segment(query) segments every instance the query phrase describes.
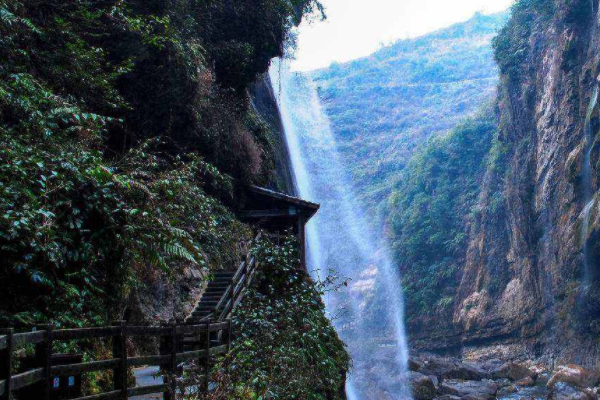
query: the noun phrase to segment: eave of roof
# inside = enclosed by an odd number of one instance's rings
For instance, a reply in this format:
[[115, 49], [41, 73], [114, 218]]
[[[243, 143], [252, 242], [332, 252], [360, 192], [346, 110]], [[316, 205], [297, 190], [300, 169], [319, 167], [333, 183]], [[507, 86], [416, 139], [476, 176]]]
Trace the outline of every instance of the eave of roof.
[[309, 211], [311, 217], [319, 210], [320, 206], [319, 204], [311, 202], [295, 197], [261, 187], [255, 186], [251, 186], [250, 191], [277, 199], [292, 204], [308, 211]]

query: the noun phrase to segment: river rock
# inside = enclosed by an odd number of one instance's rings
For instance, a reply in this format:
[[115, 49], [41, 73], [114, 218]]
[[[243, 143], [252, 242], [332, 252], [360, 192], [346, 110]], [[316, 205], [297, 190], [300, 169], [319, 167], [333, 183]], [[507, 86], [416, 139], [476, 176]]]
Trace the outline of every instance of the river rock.
[[420, 358], [411, 356], [408, 361], [408, 367], [409, 371], [412, 371], [416, 372], [420, 371], [423, 366], [423, 362]]
[[451, 359], [443, 358], [430, 358], [424, 362], [419, 371], [428, 375], [434, 375], [443, 380], [445, 379], [468, 380], [480, 380], [487, 377], [487, 373], [477, 365], [473, 363], [466, 363]]
[[577, 365], [570, 364], [563, 366], [559, 366], [558, 370], [551, 377], [547, 384], [548, 388], [552, 389], [556, 384], [561, 382], [581, 388], [591, 388], [600, 383], [600, 374], [597, 372], [589, 370]]
[[435, 398], [437, 390], [434, 382], [431, 377], [425, 375], [418, 372], [409, 372], [409, 379], [411, 386], [413, 394], [414, 400], [431, 400]]
[[529, 376], [515, 382], [516, 385], [518, 386], [525, 387], [529, 387], [534, 386], [536, 382], [533, 378]]
[[500, 379], [507, 378], [513, 381], [518, 381], [529, 377], [535, 380], [537, 373], [528, 367], [526, 365], [512, 362], [508, 362], [497, 368], [490, 373], [492, 379]]
[[599, 398], [590, 391], [587, 391], [577, 387], [568, 384], [563, 382], [557, 382], [554, 386], [548, 400], [596, 400]]
[[498, 386], [494, 382], [486, 380], [482, 381], [468, 381], [451, 379], [447, 379], [440, 383], [439, 389], [440, 393], [459, 397], [471, 400], [490, 400], [495, 399], [498, 390]]

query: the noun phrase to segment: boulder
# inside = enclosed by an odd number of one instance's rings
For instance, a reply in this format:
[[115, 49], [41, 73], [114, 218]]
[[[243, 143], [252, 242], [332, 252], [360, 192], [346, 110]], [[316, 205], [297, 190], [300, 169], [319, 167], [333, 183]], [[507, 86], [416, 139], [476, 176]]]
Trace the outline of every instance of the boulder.
[[597, 372], [589, 370], [577, 365], [570, 364], [563, 366], [559, 366], [556, 372], [552, 376], [546, 386], [551, 389], [557, 384], [562, 382], [579, 388], [591, 388], [600, 383], [600, 374]]
[[440, 358], [432, 358], [425, 361], [419, 371], [428, 375], [434, 375], [443, 380], [445, 379], [468, 380], [480, 380], [486, 378], [488, 374], [480, 367], [478, 365], [470, 363], [465, 363], [455, 360]]
[[515, 382], [516, 385], [518, 386], [525, 387], [529, 387], [534, 386], [536, 382], [535, 381], [533, 378], [529, 376]]
[[411, 356], [408, 360], [408, 370], [411, 371], [415, 372], [419, 372], [423, 366], [423, 363], [421, 359], [417, 357]]
[[434, 382], [430, 377], [425, 375], [418, 372], [409, 372], [409, 381], [412, 389], [413, 395], [414, 400], [431, 400], [435, 398], [437, 390]]
[[520, 363], [508, 362], [499, 367], [496, 368], [490, 372], [491, 378], [494, 379], [500, 379], [507, 378], [513, 381], [518, 381], [529, 377], [535, 380], [537, 373], [525, 365]]
[[439, 392], [443, 395], [450, 395], [471, 400], [490, 400], [495, 399], [498, 390], [498, 386], [494, 382], [486, 380], [478, 381], [468, 381], [451, 379], [447, 379], [440, 383]]
[[597, 398], [591, 391], [587, 391], [577, 387], [568, 384], [563, 382], [557, 382], [554, 386], [547, 400], [597, 400]]

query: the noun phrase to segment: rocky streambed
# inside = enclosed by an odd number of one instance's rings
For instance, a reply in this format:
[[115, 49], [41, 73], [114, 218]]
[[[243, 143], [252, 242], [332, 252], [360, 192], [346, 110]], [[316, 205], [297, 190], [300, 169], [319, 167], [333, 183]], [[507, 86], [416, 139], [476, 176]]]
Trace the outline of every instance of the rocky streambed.
[[585, 400], [600, 400], [600, 372], [588, 370], [576, 365], [561, 365], [551, 368], [532, 362], [505, 362], [498, 360], [491, 360], [480, 362], [428, 355], [412, 356], [409, 363], [408, 379], [411, 383], [415, 400], [481, 400], [504, 399]]

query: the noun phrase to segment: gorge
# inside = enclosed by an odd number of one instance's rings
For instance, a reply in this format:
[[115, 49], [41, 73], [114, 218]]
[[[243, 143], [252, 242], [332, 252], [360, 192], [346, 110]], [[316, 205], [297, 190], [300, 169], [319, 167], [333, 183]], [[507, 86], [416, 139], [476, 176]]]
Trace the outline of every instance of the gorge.
[[[0, 253], [0, 399], [34, 400], [20, 385], [28, 384], [49, 398], [53, 374], [71, 368], [52, 364], [62, 354], [82, 360], [81, 399], [128, 397], [127, 385], [136, 383], [134, 367], [153, 364], [170, 386], [157, 388], [168, 398], [181, 396], [187, 380], [206, 389], [186, 394], [186, 400], [493, 400], [599, 400], [600, 385], [600, 0], [516, 0], [510, 11], [488, 15], [477, 12], [471, 19], [422, 36], [396, 41], [363, 58], [308, 72], [291, 71], [285, 55], [293, 52], [298, 26], [307, 18], [317, 22], [326, 17], [325, 2], [314, 0], [13, 0], [0, 0]], [[210, 320], [229, 298], [224, 322]], [[140, 339], [126, 336], [129, 328], [154, 334]], [[69, 340], [72, 328], [82, 334], [80, 343]], [[307, 245], [308, 271], [304, 270], [304, 241]], [[310, 213], [305, 239], [303, 227]]]
[[[402, 43], [390, 46], [376, 55], [308, 74], [302, 79], [313, 80], [330, 124], [346, 172], [369, 218], [373, 215], [393, 242], [394, 262], [399, 265], [404, 285], [409, 346], [414, 354], [436, 353], [474, 362], [508, 360], [539, 366], [549, 373], [560, 366], [571, 363], [595, 370], [600, 364], [598, 325], [600, 314], [598, 291], [598, 133], [598, 3], [592, 2], [519, 1], [507, 21], [502, 15], [488, 32], [492, 17], [479, 15], [467, 23], [437, 34], [459, 41], [475, 32], [484, 32], [499, 68], [498, 92], [479, 97], [478, 106], [463, 108], [462, 123], [454, 123], [432, 135], [430, 141], [418, 136], [405, 140], [403, 128], [390, 128], [394, 99], [391, 95], [381, 104], [379, 95], [397, 88], [385, 80], [385, 66], [372, 67], [385, 55], [397, 65], [403, 65], [402, 51], [394, 54], [394, 49], [410, 47]], [[396, 148], [387, 143], [400, 137], [404, 144]], [[388, 159], [402, 164], [383, 167]], [[373, 120], [386, 123], [385, 128], [373, 124]], [[429, 37], [414, 40], [422, 46]], [[547, 397], [550, 393], [542, 391], [535, 396]], [[411, 95], [416, 104], [422, 95]], [[410, 147], [416, 154], [402, 154]], [[379, 117], [362, 119], [366, 115]]]

